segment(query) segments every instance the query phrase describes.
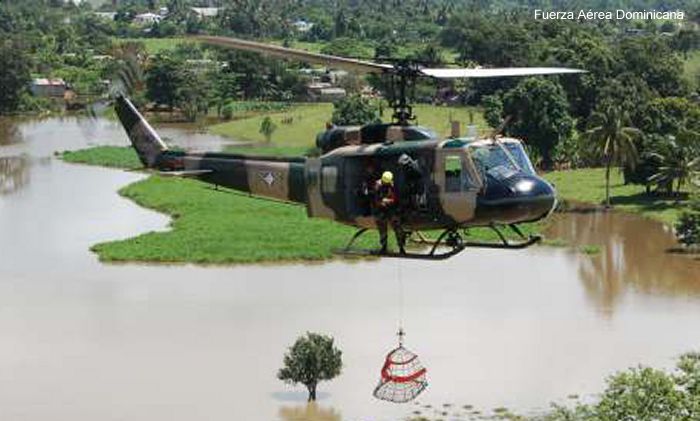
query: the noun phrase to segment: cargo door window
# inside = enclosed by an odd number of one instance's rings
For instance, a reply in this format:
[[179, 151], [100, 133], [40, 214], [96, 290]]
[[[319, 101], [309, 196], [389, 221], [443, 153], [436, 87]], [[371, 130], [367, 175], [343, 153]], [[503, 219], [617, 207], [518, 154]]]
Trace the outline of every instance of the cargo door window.
[[337, 188], [338, 170], [337, 166], [324, 166], [321, 173], [322, 177], [321, 183], [322, 187], [322, 192], [325, 194], [329, 194], [336, 193]]
[[476, 186], [465, 166], [464, 160], [462, 154], [450, 154], [445, 156], [445, 192], [458, 192], [470, 190]]

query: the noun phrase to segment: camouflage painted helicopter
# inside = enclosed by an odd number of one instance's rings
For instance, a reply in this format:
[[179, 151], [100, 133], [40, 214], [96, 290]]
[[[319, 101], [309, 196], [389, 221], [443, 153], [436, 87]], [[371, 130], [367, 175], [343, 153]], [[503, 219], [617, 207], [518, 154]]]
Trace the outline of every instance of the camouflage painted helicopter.
[[[408, 99], [408, 91], [419, 77], [448, 78], [468, 78], [581, 73], [578, 69], [555, 68], [503, 68], [499, 69], [469, 68], [427, 68], [408, 62], [385, 64], [313, 53], [238, 39], [204, 36], [197, 38], [206, 43], [359, 72], [379, 74], [387, 82], [389, 103], [394, 110], [393, 123], [367, 125], [360, 127], [333, 127], [318, 135], [316, 143], [323, 154], [319, 157], [297, 157], [287, 158], [219, 153], [189, 153], [169, 149], [154, 130], [127, 98], [118, 95], [115, 106], [118, 116], [144, 165], [172, 175], [194, 177], [202, 181], [263, 197], [304, 204], [309, 217], [325, 218], [359, 228], [346, 247], [338, 252], [344, 254], [379, 254], [383, 256], [434, 259], [449, 258], [468, 247], [523, 248], [536, 243], [541, 237], [524, 235], [516, 224], [541, 220], [553, 210], [556, 200], [554, 187], [537, 175], [520, 141], [512, 138], [441, 138], [429, 128], [409, 124], [414, 118]], [[377, 225], [368, 194], [368, 182], [375, 180], [384, 170], [394, 173], [402, 229], [430, 247], [424, 252], [399, 253], [359, 250], [352, 247], [357, 238]], [[499, 242], [466, 242], [470, 227], [490, 227], [498, 234]], [[508, 241], [499, 228], [510, 227], [521, 239], [516, 242]], [[440, 230], [441, 234], [432, 242], [420, 233], [426, 230]]]

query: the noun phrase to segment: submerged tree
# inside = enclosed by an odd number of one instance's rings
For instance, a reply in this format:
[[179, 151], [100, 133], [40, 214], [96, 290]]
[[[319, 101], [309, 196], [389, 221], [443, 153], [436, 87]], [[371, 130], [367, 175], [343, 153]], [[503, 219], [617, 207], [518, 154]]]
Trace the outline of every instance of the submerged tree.
[[308, 401], [315, 401], [317, 385], [321, 381], [333, 379], [340, 374], [342, 366], [342, 352], [334, 346], [334, 341], [332, 337], [315, 333], [308, 332], [305, 336], [299, 337], [284, 356], [284, 367], [280, 369], [277, 375], [279, 379], [291, 384], [301, 383], [306, 386], [309, 394]]
[[634, 140], [642, 133], [636, 128], [627, 126], [629, 122], [629, 117], [614, 106], [609, 106], [602, 112], [595, 112], [590, 119], [590, 129], [584, 133], [585, 138], [591, 142], [599, 155], [603, 160], [606, 170], [605, 174], [606, 188], [606, 208], [610, 208], [610, 171], [613, 165], [621, 167], [626, 166], [635, 167], [638, 157]]

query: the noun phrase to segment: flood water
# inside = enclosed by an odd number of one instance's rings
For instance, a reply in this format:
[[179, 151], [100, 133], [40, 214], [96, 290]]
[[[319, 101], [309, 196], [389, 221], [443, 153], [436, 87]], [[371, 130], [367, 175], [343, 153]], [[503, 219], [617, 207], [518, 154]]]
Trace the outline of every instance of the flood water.
[[[545, 410], [552, 401], [564, 403], [572, 393], [591, 399], [609, 373], [639, 364], [670, 368], [679, 354], [700, 347], [700, 261], [664, 251], [674, 246], [672, 233], [661, 224], [625, 214], [575, 213], [556, 215], [549, 231], [579, 245], [601, 244], [601, 254], [592, 257], [563, 248], [538, 247], [522, 251], [472, 250], [444, 262], [384, 261], [224, 267], [101, 265], [88, 248], [97, 242], [129, 237], [142, 232], [167, 229], [168, 219], [117, 196], [118, 188], [142, 178], [143, 174], [68, 164], [53, 157], [54, 151], [100, 144], [127, 145], [121, 128], [109, 121], [69, 118], [19, 122], [0, 119], [0, 414], [2, 420], [299, 420], [399, 420], [417, 411], [430, 417], [446, 410], [445, 419], [464, 419], [463, 405], [471, 404], [486, 412], [501, 405], [525, 414]], [[335, 381], [320, 384], [318, 407], [306, 408], [304, 388], [284, 385], [275, 376], [287, 346], [307, 330], [331, 334], [343, 352], [344, 372]], [[377, 401], [371, 396], [385, 355], [396, 343], [395, 333], [402, 313], [407, 347], [417, 353], [428, 369], [429, 386], [416, 403], [398, 405]], [[169, 128], [167, 137], [190, 146], [188, 133]], [[214, 146], [219, 140], [205, 136], [202, 142]]]

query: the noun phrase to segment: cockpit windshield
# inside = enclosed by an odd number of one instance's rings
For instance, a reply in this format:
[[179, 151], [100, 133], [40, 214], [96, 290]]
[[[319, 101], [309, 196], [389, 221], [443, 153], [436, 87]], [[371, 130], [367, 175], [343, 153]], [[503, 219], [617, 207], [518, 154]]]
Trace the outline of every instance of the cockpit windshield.
[[480, 171], [497, 179], [505, 179], [510, 177], [521, 171], [527, 174], [535, 174], [534, 170], [521, 144], [517, 143], [504, 142], [484, 145], [473, 146], [471, 149], [471, 154], [474, 161]]
[[513, 158], [521, 169], [523, 171], [528, 174], [532, 175], [536, 174], [534, 168], [522, 144], [518, 143], [506, 143], [502, 145], [508, 150], [508, 151]]

